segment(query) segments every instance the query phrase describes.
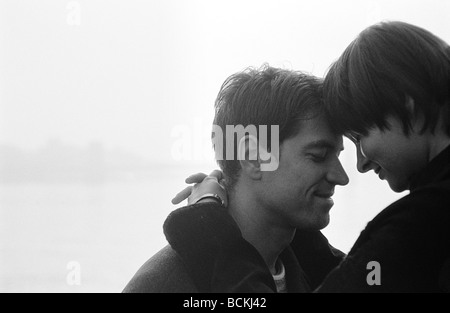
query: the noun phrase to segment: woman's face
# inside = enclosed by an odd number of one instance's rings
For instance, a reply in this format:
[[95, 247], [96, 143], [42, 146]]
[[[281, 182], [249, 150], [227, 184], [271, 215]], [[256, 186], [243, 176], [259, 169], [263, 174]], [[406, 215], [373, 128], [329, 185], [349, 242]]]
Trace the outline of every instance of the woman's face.
[[409, 189], [410, 180], [413, 175], [424, 168], [428, 164], [429, 160], [430, 152], [428, 148], [428, 143], [426, 135], [422, 135], [417, 131], [413, 129], [409, 135], [405, 135], [402, 124], [398, 119], [392, 118], [388, 118], [388, 122], [390, 129], [381, 130], [377, 127], [370, 129], [366, 136], [356, 135], [351, 138], [357, 146], [357, 168], [362, 174], [372, 170], [378, 175], [380, 179], [385, 180], [389, 183], [391, 189], [396, 192], [400, 192]]

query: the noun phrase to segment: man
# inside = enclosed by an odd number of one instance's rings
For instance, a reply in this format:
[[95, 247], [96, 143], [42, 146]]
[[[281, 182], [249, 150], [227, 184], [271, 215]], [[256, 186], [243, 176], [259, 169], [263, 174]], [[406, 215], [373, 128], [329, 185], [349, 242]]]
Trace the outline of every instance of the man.
[[[424, 29], [403, 22], [386, 22], [369, 27], [360, 34], [331, 67], [324, 81], [325, 104], [336, 133], [344, 133], [356, 143], [358, 154], [358, 169], [363, 173], [373, 170], [380, 178], [388, 182], [392, 190], [398, 192], [409, 190], [410, 194], [389, 206], [369, 223], [341, 264], [328, 275], [317, 291], [322, 292], [450, 292], [450, 79], [450, 47], [443, 41]], [[231, 266], [237, 267], [244, 262], [253, 269], [226, 285], [222, 284], [220, 291], [275, 291], [268, 284], [264, 285], [255, 274], [260, 264], [238, 256], [240, 252], [229, 250], [229, 254], [234, 256]], [[220, 280], [221, 268], [217, 267], [210, 275], [216, 280]], [[220, 242], [209, 243], [216, 251], [220, 250]], [[205, 249], [198, 245], [197, 250]], [[191, 227], [198, 225], [193, 221]]]
[[[331, 247], [319, 231], [328, 225], [335, 185], [347, 185], [348, 178], [338, 158], [343, 146], [342, 137], [333, 133], [326, 119], [321, 90], [322, 82], [315, 77], [296, 72], [268, 67], [264, 67], [258, 70], [252, 69], [233, 75], [223, 84], [215, 104], [216, 113], [214, 121], [215, 129], [222, 129], [224, 136], [218, 136], [219, 132], [215, 132], [214, 142], [216, 151], [224, 152], [216, 155], [225, 177], [224, 181], [228, 191], [228, 206], [227, 210], [216, 204], [212, 194], [195, 200], [186, 218], [177, 219], [177, 215], [183, 215], [183, 209], [173, 213], [166, 222], [165, 231], [170, 245], [154, 256], [142, 267], [125, 288], [124, 292], [213, 292], [219, 290], [231, 280], [252, 269], [243, 264], [238, 268], [229, 268], [219, 280], [209, 280], [209, 273], [216, 267], [224, 263], [232, 264], [233, 260], [227, 257], [229, 250], [237, 250], [252, 262], [263, 264], [257, 272], [252, 272], [277, 292], [309, 292], [314, 289], [327, 273], [341, 261], [343, 254]], [[192, 255], [190, 246], [183, 244], [191, 238], [208, 241], [220, 240], [221, 235], [228, 237], [220, 252], [223, 256], [212, 265], [209, 258], [211, 251], [206, 250]], [[184, 233], [178, 232], [191, 223], [191, 219], [199, 219], [203, 226]], [[256, 132], [230, 132], [225, 130], [240, 125], [250, 130], [253, 125]], [[228, 215], [231, 222], [214, 223], [221, 220], [220, 215]], [[234, 237], [225, 233], [221, 234], [221, 229], [235, 233]], [[262, 126], [268, 126], [269, 132], [261, 132]], [[211, 231], [214, 236], [203, 238]]]

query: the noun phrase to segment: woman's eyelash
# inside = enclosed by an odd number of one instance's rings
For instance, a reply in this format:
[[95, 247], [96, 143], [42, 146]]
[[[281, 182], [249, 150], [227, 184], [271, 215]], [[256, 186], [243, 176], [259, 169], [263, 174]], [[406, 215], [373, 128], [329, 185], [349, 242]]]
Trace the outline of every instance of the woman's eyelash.
[[348, 134], [349, 140], [350, 138], [353, 142], [358, 143], [360, 142], [361, 138], [361, 136], [356, 134], [350, 134], [349, 136]]

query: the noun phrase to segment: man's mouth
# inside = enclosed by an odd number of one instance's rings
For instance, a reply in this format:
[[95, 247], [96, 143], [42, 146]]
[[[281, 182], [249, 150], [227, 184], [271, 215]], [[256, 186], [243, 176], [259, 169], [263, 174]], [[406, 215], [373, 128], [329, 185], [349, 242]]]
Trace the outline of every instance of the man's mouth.
[[316, 192], [313, 194], [317, 197], [325, 199], [331, 199], [334, 194], [334, 192], [332, 191], [328, 192]]
[[314, 195], [317, 200], [321, 205], [325, 205], [326, 208], [329, 209], [334, 205], [334, 201], [332, 198], [333, 194], [334, 196], [334, 191], [318, 191], [314, 193]]

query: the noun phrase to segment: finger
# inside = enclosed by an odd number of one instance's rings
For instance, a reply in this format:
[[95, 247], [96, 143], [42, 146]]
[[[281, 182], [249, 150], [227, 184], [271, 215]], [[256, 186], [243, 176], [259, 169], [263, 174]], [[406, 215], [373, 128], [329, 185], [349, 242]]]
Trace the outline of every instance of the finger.
[[219, 182], [224, 179], [223, 174], [223, 172], [219, 170], [215, 170], [213, 171], [206, 177], [211, 178], [217, 180]]
[[190, 175], [185, 181], [187, 184], [198, 183], [202, 182], [207, 176], [206, 174], [202, 173], [195, 173], [197, 174]]
[[171, 200], [172, 204], [176, 204], [175, 205], [180, 203], [189, 197], [192, 191], [193, 186], [188, 186], [180, 192]]

